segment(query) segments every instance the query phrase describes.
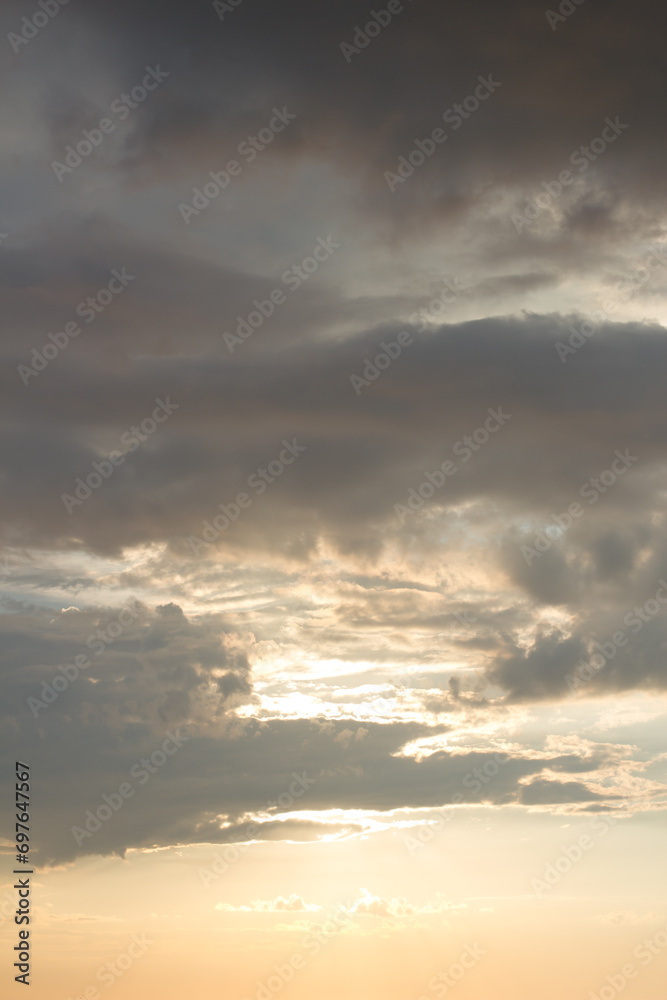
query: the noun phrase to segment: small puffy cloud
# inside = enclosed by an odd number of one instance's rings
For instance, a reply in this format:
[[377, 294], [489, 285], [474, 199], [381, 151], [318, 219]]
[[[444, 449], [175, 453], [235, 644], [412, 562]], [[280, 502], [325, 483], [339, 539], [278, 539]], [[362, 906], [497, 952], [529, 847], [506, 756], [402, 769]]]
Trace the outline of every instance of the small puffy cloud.
[[316, 912], [322, 909], [320, 905], [305, 902], [302, 897], [293, 894], [286, 898], [279, 896], [272, 900], [255, 900], [249, 905], [235, 906], [226, 902], [218, 902], [214, 909], [225, 912], [244, 912], [273, 913], [296, 912]]

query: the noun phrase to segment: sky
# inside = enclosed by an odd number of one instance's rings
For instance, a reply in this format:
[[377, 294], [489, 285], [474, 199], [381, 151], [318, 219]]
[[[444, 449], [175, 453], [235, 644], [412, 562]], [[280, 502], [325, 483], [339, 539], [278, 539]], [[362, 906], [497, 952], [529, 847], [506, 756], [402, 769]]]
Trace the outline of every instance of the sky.
[[0, 932], [7, 989], [22, 995], [13, 964], [18, 945], [14, 760], [29, 771], [30, 983], [34, 1000], [192, 1000], [615, 1000], [663, 1000], [667, 958], [665, 855], [667, 676], [667, 443], [664, 378], [667, 361], [667, 144], [663, 128], [665, 6], [652, 0], [489, 3], [223, 0], [6, 0], [1, 11], [0, 407], [0, 743], [3, 747]]

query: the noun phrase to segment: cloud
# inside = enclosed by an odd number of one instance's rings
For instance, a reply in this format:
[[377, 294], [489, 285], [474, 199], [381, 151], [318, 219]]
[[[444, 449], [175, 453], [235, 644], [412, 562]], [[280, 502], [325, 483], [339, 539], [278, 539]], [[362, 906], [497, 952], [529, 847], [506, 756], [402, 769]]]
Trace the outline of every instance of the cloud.
[[25, 717], [27, 731], [41, 730], [56, 734], [66, 719], [83, 727], [115, 718], [121, 725], [129, 725], [139, 715], [152, 720], [154, 729], [205, 719], [211, 723], [223, 714], [232, 696], [236, 704], [248, 700], [252, 692], [249, 660], [238, 639], [228, 634], [221, 617], [211, 615], [198, 622], [189, 620], [180, 607], [172, 603], [151, 609], [133, 600], [121, 608], [71, 608], [53, 615], [45, 608], [37, 615], [0, 615], [0, 630], [4, 637], [4, 654], [0, 660], [4, 691], [3, 715]]
[[[323, 5], [246, 0], [222, 24], [212, 5], [100, 0], [68, 7], [9, 63], [0, 108], [12, 152], [3, 175], [0, 300], [6, 319], [0, 351], [0, 639], [2, 741], [8, 753], [34, 750], [44, 785], [42, 859], [47, 863], [179, 844], [240, 843], [254, 821], [258, 840], [298, 842], [357, 837], [397, 809], [438, 809], [459, 792], [463, 805], [601, 812], [621, 796], [627, 808], [659, 807], [657, 788], [642, 770], [657, 761], [657, 735], [618, 749], [552, 745], [550, 732], [611, 724], [594, 718], [597, 702], [632, 695], [667, 688], [665, 616], [650, 603], [667, 571], [664, 414], [666, 242], [663, 114], [658, 80], [666, 15], [652, 3], [585, 5], [556, 33], [535, 3], [409, 4], [381, 35], [347, 62], [340, 48], [369, 14], [358, 0]], [[77, 844], [71, 833], [178, 729], [187, 739], [91, 838]], [[59, 180], [52, 167], [110, 112], [115, 128]], [[167, 79], [120, 120], [109, 108], [159, 64]], [[492, 782], [470, 777], [520, 731], [526, 736]], [[365, 893], [359, 913], [398, 916], [405, 902]], [[84, 319], [117, 270], [133, 276], [90, 320]], [[219, 197], [202, 191], [232, 158], [243, 166]], [[570, 676], [611, 645], [612, 650], [574, 693]], [[158, 399], [176, 404], [170, 420], [145, 433]], [[7, 34], [20, 26], [24, 8], [10, 0], [0, 15]], [[482, 77], [496, 81], [490, 99], [460, 106]], [[276, 109], [296, 115], [284, 129], [259, 140]], [[290, 785], [307, 770], [316, 783], [286, 807]], [[324, 262], [311, 256], [324, 239], [341, 244]], [[287, 442], [306, 450], [274, 472]], [[186, 224], [178, 205], [194, 202], [209, 202]], [[624, 473], [609, 472], [619, 453], [635, 456]], [[443, 127], [448, 138], [428, 155], [432, 130]], [[406, 159], [418, 140], [427, 151], [421, 165]], [[255, 134], [262, 148], [244, 154], [242, 143]], [[386, 180], [407, 162], [393, 193]], [[233, 352], [223, 335], [242, 330]]]
[[[356, 729], [364, 738], [351, 740], [349, 720], [326, 723], [306, 719], [259, 721], [226, 712], [217, 687], [209, 682], [220, 661], [237, 654], [226, 652], [215, 616], [194, 624], [174, 605], [146, 612], [149, 650], [140, 664], [133, 650], [134, 636], [125, 639], [125, 647], [107, 651], [87, 679], [79, 678], [37, 720], [26, 717], [20, 695], [33, 690], [43, 668], [26, 671], [21, 685], [12, 680], [11, 690], [18, 710], [5, 701], [11, 723], [4, 729], [15, 748], [38, 732], [51, 750], [40, 762], [50, 823], [40, 842], [40, 863], [63, 862], [82, 854], [124, 854], [127, 850], [182, 844], [247, 842], [252, 822], [252, 839], [294, 841], [353, 836], [365, 830], [364, 812], [388, 813], [399, 808], [442, 807], [458, 792], [467, 804], [505, 804], [521, 801], [523, 782], [549, 769], [606, 773], [610, 751], [578, 752], [514, 753], [492, 780], [474, 781], [473, 776], [489, 762], [489, 753], [476, 750], [452, 752], [436, 751], [419, 759], [399, 752], [408, 744], [434, 731], [421, 723], [369, 723]], [[70, 611], [51, 622], [56, 644], [48, 659], [76, 649], [91, 623], [81, 612]], [[72, 828], [83, 829], [104, 803], [128, 780], [133, 794], [89, 836], [73, 837]], [[168, 734], [176, 731], [181, 747], [151, 770], [150, 762]], [[579, 783], [562, 783], [557, 801], [582, 802]], [[20, 661], [32, 661], [31, 648], [21, 648]], [[3, 648], [17, 648], [12, 636]], [[165, 700], [165, 689], [180, 696]]]
[[525, 805], [536, 805], [595, 801], [618, 798], [620, 797], [612, 794], [602, 795], [592, 790], [580, 782], [560, 782], [543, 779], [537, 779], [523, 786], [519, 800]]
[[215, 909], [225, 912], [265, 912], [273, 913], [296, 912], [317, 912], [323, 908], [315, 903], [306, 903], [299, 895], [293, 894], [286, 898], [279, 896], [273, 900], [255, 900], [249, 905], [234, 906], [225, 902], [220, 902], [215, 905]]

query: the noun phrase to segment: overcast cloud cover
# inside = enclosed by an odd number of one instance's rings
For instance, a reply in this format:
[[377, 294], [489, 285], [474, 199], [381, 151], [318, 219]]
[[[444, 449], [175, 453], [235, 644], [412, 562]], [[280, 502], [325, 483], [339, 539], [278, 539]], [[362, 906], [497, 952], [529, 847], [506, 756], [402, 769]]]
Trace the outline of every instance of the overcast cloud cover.
[[[10, 0], [2, 6], [0, 296], [4, 319], [0, 346], [1, 740], [6, 758], [33, 760], [41, 791], [35, 857], [44, 866], [147, 849], [226, 844], [250, 840], [305, 843], [360, 838], [440, 809], [463, 791], [462, 804], [517, 815], [652, 817], [664, 829], [664, 740], [667, 634], [667, 438], [665, 415], [667, 248], [664, 110], [664, 4], [586, 0], [550, 17], [539, 3], [406, 1], [362, 48], [354, 34], [371, 16], [366, 3], [77, 0], [63, 4], [38, 31], [21, 25], [39, 8]], [[133, 802], [92, 837], [70, 832], [169, 734], [183, 734], [183, 746]], [[481, 792], [467, 776], [497, 753], [505, 763]], [[79, 654], [86, 658], [53, 699], [53, 681]], [[300, 796], [286, 790], [304, 772], [315, 781]]]

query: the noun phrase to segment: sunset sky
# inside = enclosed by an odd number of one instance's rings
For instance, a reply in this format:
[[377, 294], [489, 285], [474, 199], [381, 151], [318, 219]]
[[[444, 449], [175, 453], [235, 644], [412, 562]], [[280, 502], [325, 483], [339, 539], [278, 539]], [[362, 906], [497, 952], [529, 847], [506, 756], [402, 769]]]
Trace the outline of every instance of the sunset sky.
[[551, 9], [532, 2], [228, 0], [5, 0], [0, 12], [1, 258], [0, 590], [1, 814], [0, 936], [7, 990], [23, 996], [14, 978], [14, 760], [31, 765], [31, 995], [36, 1000], [524, 1000], [664, 1000], [667, 971], [666, 823], [667, 699], [667, 182], [664, 119], [665, 7], [656, 0], [565, 0]]

